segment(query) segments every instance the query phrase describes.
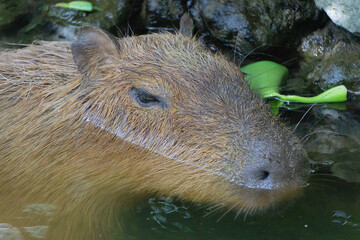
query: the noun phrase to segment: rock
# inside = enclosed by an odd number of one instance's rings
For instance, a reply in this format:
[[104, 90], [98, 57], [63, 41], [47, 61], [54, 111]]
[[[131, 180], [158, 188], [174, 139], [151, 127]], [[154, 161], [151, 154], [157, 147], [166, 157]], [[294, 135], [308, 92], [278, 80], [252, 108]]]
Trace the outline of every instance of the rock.
[[10, 27], [12, 26], [14, 22], [20, 21], [24, 20], [25, 17], [29, 12], [28, 0], [19, 0], [17, 1], [0, 1], [0, 31]]
[[[93, 4], [101, 9], [100, 11], [86, 12], [71, 9], [55, 7], [52, 0], [36, 1], [21, 1], [29, 4], [17, 4], [18, 1], [10, 0], [4, 6], [0, 5], [0, 17], [3, 13], [5, 7], [12, 6], [25, 6], [26, 11], [24, 14], [27, 22], [19, 26], [13, 18], [8, 21], [16, 25], [16, 33], [10, 30], [4, 31], [3, 35], [7, 35], [9, 41], [14, 41], [11, 39], [21, 39], [21, 43], [30, 43], [36, 39], [53, 40], [62, 40], [71, 41], [75, 40], [78, 28], [83, 25], [93, 25], [109, 31], [115, 32], [120, 31], [125, 32], [128, 27], [129, 19], [134, 15], [136, 11], [140, 11], [141, 0], [115, 0], [101, 1], [99, 0], [93, 1]], [[1, 30], [1, 17], [0, 18], [0, 32]], [[10, 13], [17, 17], [13, 12]], [[12, 10], [16, 12], [20, 10]]]
[[108, 30], [117, 25], [125, 26], [126, 27], [128, 23], [127, 21], [133, 13], [133, 10], [137, 8], [140, 3], [139, 0], [135, 1], [129, 0], [114, 0], [102, 1], [98, 0], [93, 2], [93, 4], [101, 9], [100, 11], [94, 11], [90, 13], [64, 8], [60, 8], [50, 5], [49, 14], [50, 18], [58, 24], [65, 24], [65, 23], [78, 26], [79, 25], [88, 24], [102, 28]]
[[320, 12], [312, 1], [290, 1], [284, 0], [274, 1], [270, 0], [238, 1], [233, 0], [227, 1], [220, 1], [198, 0], [190, 11], [194, 17], [196, 25], [201, 31], [209, 30], [212, 36], [229, 46], [243, 53], [251, 51], [255, 48], [261, 46], [271, 46], [275, 45], [288, 46], [296, 46], [300, 41], [303, 35], [310, 32], [323, 24]]
[[360, 11], [360, 6], [358, 1], [348, 0], [315, 0], [316, 6], [319, 8], [324, 10], [332, 21], [336, 24], [344, 28], [353, 33], [360, 33], [360, 17], [359, 19]]
[[357, 151], [360, 144], [360, 118], [357, 114], [347, 111], [343, 111], [329, 108], [319, 107], [313, 109], [314, 118], [313, 123], [308, 122], [308, 128], [310, 132], [306, 133], [310, 136], [305, 142], [306, 149], [309, 153], [330, 154], [328, 155], [344, 152], [352, 152]]
[[143, 20], [144, 25], [150, 30], [157, 28], [171, 28], [179, 26], [180, 18], [187, 8], [186, 7], [181, 0], [171, 0], [167, 1], [157, 0], [145, 0], [142, 7], [141, 16]]
[[344, 84], [352, 93], [360, 93], [360, 42], [358, 38], [344, 30], [330, 23], [323, 29], [314, 32], [314, 33], [303, 39], [301, 44], [298, 49], [301, 60], [299, 64], [303, 79], [306, 79], [305, 84], [314, 92], [323, 91], [337, 85]]
[[25, 0], [11, 1], [0, 1], [0, 45], [2, 41], [12, 41], [6, 36], [10, 34], [16, 35], [16, 29], [17, 31], [19, 26], [22, 27], [26, 25], [29, 21], [28, 16], [30, 14], [29, 1]]

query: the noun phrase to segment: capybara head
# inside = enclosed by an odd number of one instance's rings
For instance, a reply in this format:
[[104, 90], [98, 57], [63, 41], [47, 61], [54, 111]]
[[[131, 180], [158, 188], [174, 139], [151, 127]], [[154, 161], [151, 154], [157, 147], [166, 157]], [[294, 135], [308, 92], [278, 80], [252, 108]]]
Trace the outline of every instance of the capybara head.
[[[113, 166], [114, 173], [126, 171], [126, 177], [136, 182], [131, 191], [155, 192], [162, 195], [181, 197], [188, 200], [212, 203], [238, 209], [261, 209], [279, 201], [292, 197], [304, 186], [308, 171], [303, 147], [297, 137], [283, 124], [271, 114], [263, 103], [249, 88], [238, 68], [221, 55], [209, 52], [193, 39], [183, 34], [174, 34], [164, 33], [118, 39], [96, 28], [84, 27], [81, 32], [79, 38], [72, 46], [73, 58], [83, 76], [73, 106], [80, 112], [82, 120], [109, 135], [127, 143], [132, 153], [131, 162], [126, 165]], [[121, 151], [114, 156], [114, 161], [124, 161]]]

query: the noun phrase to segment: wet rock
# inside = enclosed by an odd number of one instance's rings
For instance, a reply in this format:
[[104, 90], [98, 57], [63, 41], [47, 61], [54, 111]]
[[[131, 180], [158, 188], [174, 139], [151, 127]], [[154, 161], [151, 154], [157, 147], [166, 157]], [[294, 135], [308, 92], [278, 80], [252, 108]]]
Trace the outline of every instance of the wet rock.
[[314, 91], [325, 90], [337, 85], [344, 84], [351, 92], [360, 93], [360, 42], [358, 38], [341, 28], [331, 23], [323, 29], [316, 31], [308, 37], [304, 38], [298, 50], [301, 60], [299, 64], [300, 66], [301, 78], [305, 79], [304, 85], [306, 85]]
[[[125, 32], [128, 27], [129, 22], [135, 11], [140, 11], [141, 0], [115, 0], [99, 1], [101, 0], [92, 1], [93, 5], [98, 7], [102, 10], [90, 12], [85, 12], [71, 9], [55, 7], [53, 0], [45, 0], [43, 1], [24, 1], [29, 3], [27, 7], [29, 9], [26, 16], [28, 22], [24, 25], [18, 26], [15, 28], [17, 32], [4, 32], [4, 35], [7, 35], [11, 42], [14, 39], [21, 39], [21, 42], [29, 43], [36, 39], [53, 40], [63, 40], [74, 41], [78, 28], [83, 25], [93, 25], [116, 33], [118, 31]], [[12, 0], [10, 3], [18, 1]]]
[[28, 1], [26, 0], [20, 0], [16, 1], [0, 1], [0, 31], [10, 27], [12, 26], [14, 22], [21, 21], [27, 15], [29, 11], [28, 6]]
[[324, 10], [332, 21], [336, 24], [344, 28], [353, 33], [360, 33], [360, 21], [359, 17], [360, 13], [360, 6], [358, 1], [348, 0], [315, 0], [316, 6], [319, 8]]
[[185, 11], [187, 10], [187, 6], [182, 3], [185, 1], [177, 0], [171, 0], [167, 1], [159, 0], [145, 0], [142, 7], [141, 16], [143, 20], [144, 25], [150, 30], [158, 28], [169, 28], [178, 27], [179, 25], [180, 18]]
[[93, 6], [94, 5], [101, 9], [100, 11], [94, 11], [90, 13], [75, 10], [64, 8], [58, 8], [53, 5], [50, 6], [49, 13], [50, 18], [58, 24], [69, 24], [74, 25], [89, 24], [108, 30], [117, 25], [125, 26], [129, 23], [127, 21], [133, 13], [133, 10], [137, 8], [141, 1], [125, 0], [112, 0], [102, 1], [98, 0], [93, 2]]
[[235, 48], [242, 53], [252, 51], [255, 47], [269, 45], [296, 46], [300, 41], [303, 35], [323, 24], [322, 16], [312, 1], [288, 1], [284, 0], [276, 1], [269, 0], [239, 1], [232, 0], [228, 1], [218, 1], [200, 0], [195, 3], [193, 8], [190, 10], [195, 19], [196, 25], [201, 31], [209, 30], [214, 37], [230, 47]]
[[360, 142], [359, 135], [360, 137], [360, 118], [357, 114], [346, 111], [338, 110], [324, 107], [313, 108], [313, 114], [315, 119], [314, 122], [308, 122], [309, 126], [309, 132], [310, 138], [305, 142], [307, 147], [306, 147], [309, 152], [314, 152], [324, 154], [332, 154], [344, 150], [348, 152], [352, 152], [358, 149]]
[[9, 1], [2, 1], [0, 0], [0, 41], [6, 41], [9, 39], [4, 37], [8, 35], [8, 33], [12, 33], [15, 34], [15, 31], [18, 26], [24, 27], [29, 21], [28, 16], [30, 12], [29, 4], [27, 0]]

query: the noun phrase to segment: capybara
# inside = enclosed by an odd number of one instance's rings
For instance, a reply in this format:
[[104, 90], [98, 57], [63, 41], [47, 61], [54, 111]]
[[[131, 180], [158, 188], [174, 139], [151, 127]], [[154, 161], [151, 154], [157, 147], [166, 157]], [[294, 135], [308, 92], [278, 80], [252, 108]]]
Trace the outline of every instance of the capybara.
[[25, 238], [31, 238], [22, 227], [37, 226], [50, 226], [46, 231], [46, 239], [97, 239], [100, 233], [104, 237], [113, 219], [112, 213], [128, 208], [137, 200], [150, 194], [178, 197], [189, 201], [212, 204], [240, 211], [250, 211], [264, 209], [280, 201], [293, 197], [305, 185], [308, 169], [302, 144], [292, 132], [270, 113], [265, 105], [249, 88], [237, 66], [219, 54], [211, 53], [193, 38], [189, 37], [189, 30], [185, 24], [177, 34], [164, 33], [130, 37], [118, 39], [99, 29], [92, 27], [83, 27], [76, 43], [39, 42], [18, 50], [8, 50], [0, 53], [0, 221], [20, 229]]

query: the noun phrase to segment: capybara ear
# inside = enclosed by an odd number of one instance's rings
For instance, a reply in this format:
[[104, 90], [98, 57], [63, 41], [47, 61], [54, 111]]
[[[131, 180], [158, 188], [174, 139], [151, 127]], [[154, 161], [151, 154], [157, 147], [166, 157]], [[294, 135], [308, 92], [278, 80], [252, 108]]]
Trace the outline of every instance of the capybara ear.
[[86, 26], [81, 28], [79, 36], [76, 42], [73, 43], [71, 48], [72, 50], [73, 58], [79, 69], [81, 73], [88, 74], [87, 72], [102, 64], [109, 63], [115, 61], [120, 51], [120, 46], [118, 40], [112, 35], [100, 29], [95, 27]]
[[184, 35], [190, 38], [192, 37], [193, 23], [192, 17], [187, 13], [184, 13], [180, 20], [180, 28], [179, 32]]

